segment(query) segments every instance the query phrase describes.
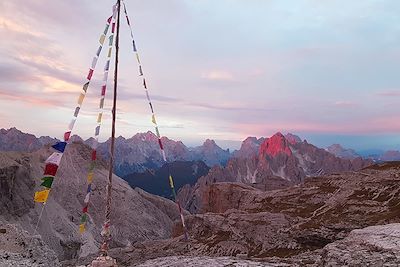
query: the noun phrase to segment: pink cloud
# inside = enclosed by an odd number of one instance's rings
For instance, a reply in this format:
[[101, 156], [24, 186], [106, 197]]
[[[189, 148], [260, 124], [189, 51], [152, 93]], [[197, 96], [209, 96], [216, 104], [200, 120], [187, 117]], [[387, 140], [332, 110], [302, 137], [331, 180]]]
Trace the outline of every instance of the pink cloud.
[[232, 81], [234, 80], [234, 76], [231, 72], [224, 70], [215, 70], [204, 73], [203, 73], [201, 77], [204, 79], [212, 81]]

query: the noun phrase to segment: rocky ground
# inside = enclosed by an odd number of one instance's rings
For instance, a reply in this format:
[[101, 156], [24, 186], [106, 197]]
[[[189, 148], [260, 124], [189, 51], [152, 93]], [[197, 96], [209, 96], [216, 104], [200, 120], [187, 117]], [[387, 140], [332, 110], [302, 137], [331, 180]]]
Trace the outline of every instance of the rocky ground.
[[[103, 163], [99, 162], [96, 170], [92, 188], [93, 191], [89, 208], [89, 218], [87, 232], [81, 236], [78, 232], [78, 227], [81, 214], [81, 209], [86, 192], [86, 182], [87, 172], [90, 162], [90, 149], [82, 144], [71, 144], [67, 148], [47, 204], [37, 230], [42, 237], [45, 243], [55, 251], [60, 260], [66, 260], [80, 256], [84, 257], [97, 252], [100, 240], [100, 231], [104, 216], [105, 199], [104, 195], [108, 172]], [[126, 246], [132, 243], [152, 239], [160, 239], [170, 237], [174, 220], [179, 216], [176, 206], [172, 201], [159, 197], [151, 195], [139, 189], [132, 189], [125, 181], [114, 175], [112, 224], [119, 227], [112, 226], [113, 241], [112, 246]], [[46, 158], [52, 153], [52, 149], [47, 147], [32, 153], [12, 152], [0, 152], [0, 220], [19, 225], [28, 232], [33, 233], [42, 205], [33, 203], [34, 191], [38, 190]]]

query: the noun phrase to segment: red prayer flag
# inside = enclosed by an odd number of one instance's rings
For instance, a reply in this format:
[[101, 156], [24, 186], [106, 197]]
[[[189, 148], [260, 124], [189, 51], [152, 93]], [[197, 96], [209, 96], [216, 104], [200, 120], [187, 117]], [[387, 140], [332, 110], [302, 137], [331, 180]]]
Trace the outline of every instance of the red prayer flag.
[[59, 167], [55, 164], [49, 163], [50, 164], [46, 164], [45, 168], [44, 175], [48, 175], [55, 176], [58, 168]]
[[88, 206], [86, 205], [82, 210], [83, 213], [87, 213], [88, 211]]
[[92, 153], [92, 160], [96, 160], [96, 154], [97, 156], [96, 150], [93, 150]]
[[91, 80], [94, 70], [92, 69], [90, 69], [87, 77], [88, 80]]
[[103, 85], [102, 88], [101, 95], [104, 96], [106, 91], [106, 85]]
[[64, 140], [66, 143], [69, 139], [71, 134], [71, 131], [67, 131], [69, 132], [65, 132], [64, 135]]

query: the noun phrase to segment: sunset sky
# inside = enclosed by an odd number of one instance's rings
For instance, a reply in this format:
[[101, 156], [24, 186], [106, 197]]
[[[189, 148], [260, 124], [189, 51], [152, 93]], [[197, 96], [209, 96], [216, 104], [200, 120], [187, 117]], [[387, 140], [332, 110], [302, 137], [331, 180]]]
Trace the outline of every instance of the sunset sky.
[[[323, 147], [336, 142], [360, 150], [375, 148], [400, 148], [400, 0], [145, 0], [126, 0], [137, 44], [158, 118], [162, 134], [190, 145], [197, 145], [207, 138], [215, 139], [221, 146], [234, 148], [247, 136], [269, 136], [278, 131], [295, 133], [310, 142]], [[0, 45], [0, 128], [14, 127], [38, 135], [62, 136], [72, 116], [74, 107], [97, 47], [99, 38], [114, 1], [64, 0], [15, 0], [0, 2], [0, 31], [2, 38]], [[137, 72], [137, 66], [131, 47], [129, 31], [125, 20], [121, 20], [120, 80], [117, 133], [129, 138], [137, 132], [153, 130], [149, 110]], [[104, 60], [100, 60], [74, 132], [86, 138], [93, 135]], [[104, 141], [110, 134], [110, 115], [105, 117], [101, 135]], [[110, 113], [111, 93], [109, 89], [106, 101], [107, 114]]]

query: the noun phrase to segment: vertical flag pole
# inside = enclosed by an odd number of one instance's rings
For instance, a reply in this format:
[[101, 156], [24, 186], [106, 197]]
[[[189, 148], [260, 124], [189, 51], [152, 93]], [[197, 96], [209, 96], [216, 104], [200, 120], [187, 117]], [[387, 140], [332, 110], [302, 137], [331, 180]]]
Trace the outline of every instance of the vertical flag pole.
[[103, 256], [107, 256], [109, 247], [109, 241], [111, 240], [110, 227], [111, 204], [112, 194], [112, 181], [113, 169], [114, 157], [115, 135], [116, 108], [117, 94], [118, 70], [119, 43], [120, 23], [120, 10], [121, 4], [119, 0], [117, 2], [117, 24], [115, 48], [116, 48], [115, 64], [114, 75], [114, 93], [113, 97], [112, 118], [112, 127], [111, 138], [110, 153], [109, 172], [108, 183], [106, 188], [107, 192], [105, 221], [103, 227], [102, 233], [103, 239], [103, 243], [101, 247], [101, 253]]

